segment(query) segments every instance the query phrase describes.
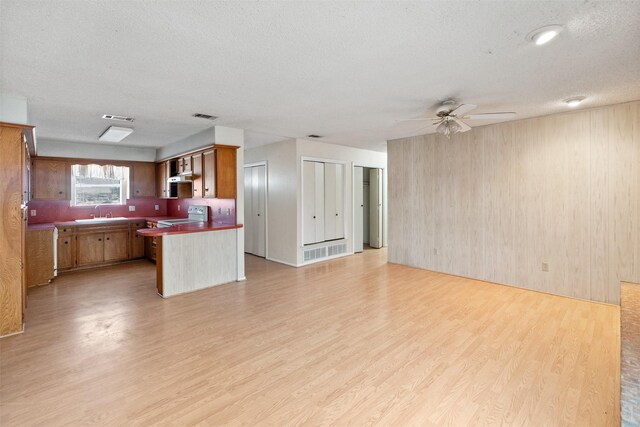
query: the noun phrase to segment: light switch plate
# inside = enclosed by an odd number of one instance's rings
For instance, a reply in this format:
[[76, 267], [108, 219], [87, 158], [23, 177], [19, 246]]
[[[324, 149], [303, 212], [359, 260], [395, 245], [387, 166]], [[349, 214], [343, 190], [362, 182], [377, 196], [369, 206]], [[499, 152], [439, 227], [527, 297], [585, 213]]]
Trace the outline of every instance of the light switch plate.
[[129, 207], [128, 205], [129, 211], [135, 211], [136, 209], [137, 208], [133, 205], [130, 205]]
[[177, 208], [177, 210], [180, 211], [180, 206], [178, 203]]
[[160, 210], [160, 206], [156, 204], [155, 207], [155, 211], [159, 211]]
[[30, 212], [32, 217], [35, 217], [37, 213], [38, 212], [34, 209], [33, 208]]

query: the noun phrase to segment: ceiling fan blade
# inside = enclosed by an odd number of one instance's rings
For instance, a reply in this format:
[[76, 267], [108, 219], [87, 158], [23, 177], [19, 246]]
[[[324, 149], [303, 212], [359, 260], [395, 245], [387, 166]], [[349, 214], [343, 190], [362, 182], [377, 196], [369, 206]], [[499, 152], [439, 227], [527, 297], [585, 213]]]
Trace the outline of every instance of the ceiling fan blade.
[[462, 104], [457, 108], [450, 113], [452, 115], [457, 116], [461, 116], [474, 109], [478, 107], [477, 106], [472, 104]]
[[486, 113], [474, 114], [463, 117], [466, 119], [477, 120], [484, 120], [505, 119], [512, 118], [516, 116], [516, 112], [500, 112], [496, 113]]
[[471, 128], [471, 127], [461, 120], [457, 118], [452, 118], [452, 120], [456, 122], [461, 128], [459, 131], [460, 132], [466, 132], [472, 129]]

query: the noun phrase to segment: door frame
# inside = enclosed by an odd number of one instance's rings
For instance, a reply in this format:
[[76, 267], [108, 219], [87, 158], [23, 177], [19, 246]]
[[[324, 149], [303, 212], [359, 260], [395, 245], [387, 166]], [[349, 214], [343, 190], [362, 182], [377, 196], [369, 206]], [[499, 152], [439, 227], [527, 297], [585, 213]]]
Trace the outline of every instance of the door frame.
[[[245, 169], [254, 167], [259, 166], [265, 166], [265, 259], [270, 259], [268, 258], [269, 252], [269, 247], [268, 243], [269, 239], [269, 229], [268, 225], [269, 215], [269, 180], [268, 165], [268, 161], [260, 161], [256, 162], [248, 163], [243, 165], [243, 174], [245, 171]], [[247, 231], [245, 228], [245, 234]]]
[[[387, 208], [387, 187], [386, 182], [387, 172], [387, 168], [385, 168], [373, 165], [369, 165], [356, 162], [351, 162], [351, 173], [352, 183], [354, 182], [355, 174], [355, 167], [361, 167], [371, 169], [380, 169], [382, 174], [382, 219], [381, 217], [382, 224], [381, 249], [387, 246], [386, 230], [387, 226], [386, 220], [387, 216], [386, 212]], [[355, 193], [353, 190], [351, 199], [352, 213], [352, 229], [355, 229]]]

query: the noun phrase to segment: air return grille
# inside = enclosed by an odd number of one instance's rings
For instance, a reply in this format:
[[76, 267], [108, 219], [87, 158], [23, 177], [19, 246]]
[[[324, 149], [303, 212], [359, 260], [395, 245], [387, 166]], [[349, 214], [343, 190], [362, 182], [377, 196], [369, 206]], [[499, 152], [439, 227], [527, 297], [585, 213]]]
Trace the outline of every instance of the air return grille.
[[338, 255], [346, 253], [346, 243], [341, 243], [328, 246], [310, 249], [304, 250], [303, 255], [304, 262], [314, 261], [325, 258], [329, 258]]
[[134, 120], [134, 118], [130, 117], [115, 115], [106, 114], [101, 117], [104, 119], [119, 121], [133, 122]]

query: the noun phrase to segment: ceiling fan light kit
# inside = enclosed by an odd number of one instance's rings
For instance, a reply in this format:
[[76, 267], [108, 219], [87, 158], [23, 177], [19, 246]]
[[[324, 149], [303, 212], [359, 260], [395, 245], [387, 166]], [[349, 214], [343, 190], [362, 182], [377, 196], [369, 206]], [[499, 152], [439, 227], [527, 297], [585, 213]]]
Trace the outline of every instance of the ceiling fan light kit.
[[571, 98], [565, 100], [565, 103], [570, 107], [576, 107], [581, 104], [581, 102], [586, 98], [583, 96], [580, 96]]

